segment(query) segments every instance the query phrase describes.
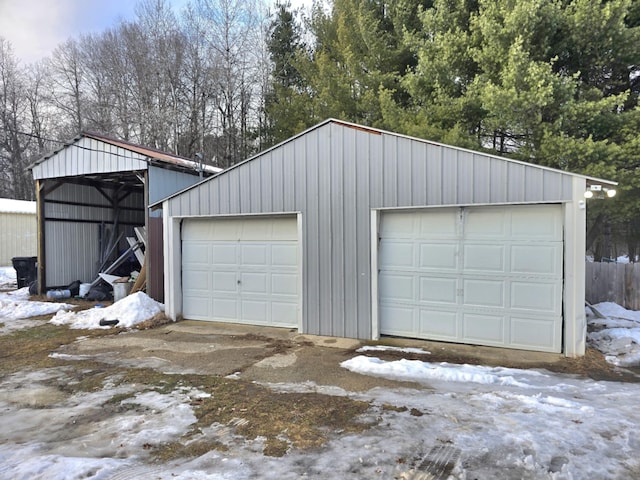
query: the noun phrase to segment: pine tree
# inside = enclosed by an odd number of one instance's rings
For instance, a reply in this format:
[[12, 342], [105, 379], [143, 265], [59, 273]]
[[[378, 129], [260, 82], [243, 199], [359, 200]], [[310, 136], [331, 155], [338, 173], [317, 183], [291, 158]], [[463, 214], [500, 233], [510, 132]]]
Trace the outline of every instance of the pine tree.
[[301, 38], [301, 28], [296, 19], [296, 12], [291, 11], [291, 5], [288, 1], [284, 3], [278, 2], [268, 32], [267, 47], [272, 67], [270, 84], [264, 98], [265, 120], [264, 130], [261, 141], [263, 149], [286, 139], [303, 130], [307, 125], [307, 120], [305, 82], [298, 69], [296, 60], [305, 48]]

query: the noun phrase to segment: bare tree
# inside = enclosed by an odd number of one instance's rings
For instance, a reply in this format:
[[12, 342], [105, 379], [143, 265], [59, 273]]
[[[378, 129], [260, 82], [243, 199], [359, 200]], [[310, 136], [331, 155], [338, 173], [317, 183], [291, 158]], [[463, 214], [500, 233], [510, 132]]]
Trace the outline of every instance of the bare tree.
[[202, 32], [212, 55], [213, 67], [216, 73], [214, 87], [210, 98], [216, 111], [214, 129], [214, 133], [218, 139], [216, 153], [216, 160], [219, 166], [227, 167], [248, 156], [252, 149], [250, 128], [255, 117], [253, 98], [259, 91], [259, 82], [257, 78], [257, 65], [253, 56], [261, 48], [260, 21], [260, 12], [257, 1], [231, 0], [196, 0], [194, 9], [204, 24]]
[[50, 100], [53, 107], [57, 109], [62, 120], [59, 124], [61, 128], [60, 135], [68, 137], [74, 135], [84, 129], [85, 85], [84, 71], [85, 67], [82, 51], [79, 40], [69, 39], [55, 49], [49, 61], [51, 83]]
[[0, 195], [6, 197], [29, 200], [34, 198], [34, 192], [32, 182], [27, 173], [28, 161], [27, 151], [32, 140], [31, 136], [24, 134], [29, 128], [29, 106], [25, 93], [25, 85], [23, 79], [23, 72], [14, 56], [11, 44], [0, 36]]

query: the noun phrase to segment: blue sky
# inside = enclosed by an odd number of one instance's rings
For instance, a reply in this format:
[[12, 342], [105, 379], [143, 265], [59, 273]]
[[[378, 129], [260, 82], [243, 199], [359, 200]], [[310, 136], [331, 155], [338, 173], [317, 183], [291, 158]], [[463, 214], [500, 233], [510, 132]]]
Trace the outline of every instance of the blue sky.
[[[115, 24], [120, 20], [133, 18], [137, 0], [0, 0], [0, 35], [11, 42], [15, 56], [24, 64], [39, 60], [51, 53], [55, 47], [69, 38], [85, 33], [99, 32]], [[188, 0], [168, 0], [177, 10], [185, 4]], [[311, 0], [291, 0], [294, 6], [311, 3]]]

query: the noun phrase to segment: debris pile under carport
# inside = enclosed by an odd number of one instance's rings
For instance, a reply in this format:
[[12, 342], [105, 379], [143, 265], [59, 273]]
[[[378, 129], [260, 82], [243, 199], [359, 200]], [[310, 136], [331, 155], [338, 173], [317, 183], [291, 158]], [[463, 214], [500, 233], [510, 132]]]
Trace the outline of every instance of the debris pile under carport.
[[[98, 277], [86, 287], [88, 291], [83, 297], [92, 300], [106, 300], [113, 288], [114, 301], [118, 301], [130, 294], [145, 290], [146, 286], [146, 267], [145, 256], [147, 240], [145, 227], [134, 227], [136, 238], [126, 237], [129, 247], [112, 262], [108, 263], [115, 249], [122, 239], [124, 233], [122, 232], [116, 237], [115, 232], [115, 227], [107, 234], [101, 234], [101, 239], [108, 236], [105, 242], [100, 242], [100, 265]], [[140, 271], [132, 270], [127, 276], [113, 275], [116, 270], [123, 265], [133, 253], [140, 266]]]

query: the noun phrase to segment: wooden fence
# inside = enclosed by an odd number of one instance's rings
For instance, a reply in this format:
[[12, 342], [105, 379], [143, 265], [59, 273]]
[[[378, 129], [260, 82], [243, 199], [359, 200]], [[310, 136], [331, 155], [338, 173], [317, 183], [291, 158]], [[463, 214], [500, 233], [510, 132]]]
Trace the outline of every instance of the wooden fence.
[[607, 301], [616, 303], [630, 310], [640, 310], [640, 263], [628, 263], [630, 264], [615, 263], [586, 262], [585, 282], [587, 302], [594, 304]]

